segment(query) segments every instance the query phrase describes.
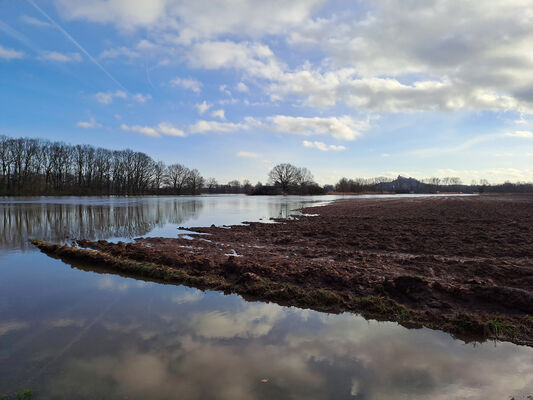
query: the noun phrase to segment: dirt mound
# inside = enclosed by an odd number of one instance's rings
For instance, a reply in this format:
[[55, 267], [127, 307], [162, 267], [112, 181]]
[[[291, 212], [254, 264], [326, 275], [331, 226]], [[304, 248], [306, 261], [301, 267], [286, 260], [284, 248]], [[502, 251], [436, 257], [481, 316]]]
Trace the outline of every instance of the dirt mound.
[[[474, 197], [393, 198], [340, 200], [324, 207], [308, 208], [303, 212], [320, 215], [280, 221], [275, 224], [253, 223], [228, 228], [219, 227], [193, 228], [192, 238], [141, 238], [132, 243], [115, 243], [78, 240], [78, 245], [121, 260], [145, 263], [181, 271], [196, 279], [211, 280], [207, 287], [219, 287], [244, 294], [255, 294], [260, 298], [331, 311], [348, 311], [366, 312], [406, 324], [418, 323], [460, 334], [474, 333], [529, 344], [533, 343], [533, 196], [479, 196]], [[304, 294], [313, 292], [314, 300]], [[259, 288], [268, 285], [268, 291]]]

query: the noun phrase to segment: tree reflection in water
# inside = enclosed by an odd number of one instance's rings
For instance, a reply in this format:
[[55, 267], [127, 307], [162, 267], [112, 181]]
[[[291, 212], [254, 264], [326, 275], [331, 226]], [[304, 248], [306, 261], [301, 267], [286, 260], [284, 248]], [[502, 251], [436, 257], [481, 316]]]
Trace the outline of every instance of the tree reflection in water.
[[98, 239], [111, 237], [130, 238], [145, 235], [156, 227], [162, 227], [169, 223], [178, 225], [192, 219], [199, 213], [203, 206], [203, 201], [192, 199], [160, 199], [154, 198], [149, 201], [137, 201], [102, 204], [61, 202], [4, 204], [0, 204], [0, 247], [11, 249], [26, 249], [32, 247], [28, 242], [27, 238], [40, 238], [47, 241], [58, 242], [74, 238]]

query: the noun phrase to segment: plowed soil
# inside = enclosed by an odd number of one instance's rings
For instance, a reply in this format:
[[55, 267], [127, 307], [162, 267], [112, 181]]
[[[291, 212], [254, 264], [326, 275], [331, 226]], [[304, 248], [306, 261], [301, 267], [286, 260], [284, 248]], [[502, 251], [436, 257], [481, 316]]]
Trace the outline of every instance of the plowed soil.
[[[335, 311], [357, 311], [364, 302], [352, 300], [382, 301], [384, 319], [396, 320], [406, 325], [410, 322], [443, 329], [453, 333], [476, 334], [532, 345], [533, 341], [533, 195], [509, 195], [500, 196], [358, 199], [339, 200], [326, 206], [304, 209], [305, 213], [318, 215], [278, 221], [272, 224], [258, 223], [228, 227], [193, 228], [194, 235], [176, 238], [141, 238], [132, 243], [121, 243], [78, 241], [79, 245], [117, 258], [146, 262], [182, 270], [193, 276], [205, 275], [222, 277], [228, 282], [234, 282], [237, 292], [251, 282], [267, 281], [311, 291], [323, 290], [339, 296]], [[406, 312], [390, 311], [389, 304], [399, 305]], [[282, 301], [290, 304], [290, 295]]]

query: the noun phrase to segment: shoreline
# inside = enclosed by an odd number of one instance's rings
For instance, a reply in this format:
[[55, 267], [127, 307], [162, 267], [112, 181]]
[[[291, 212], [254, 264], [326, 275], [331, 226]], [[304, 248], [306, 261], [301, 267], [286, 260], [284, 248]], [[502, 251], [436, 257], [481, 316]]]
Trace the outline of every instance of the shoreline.
[[425, 197], [421, 198], [341, 199], [324, 206], [305, 208], [302, 213], [319, 215], [277, 220], [278, 224], [249, 223], [230, 227], [189, 228], [188, 238], [141, 238], [132, 243], [78, 240], [72, 247], [32, 240], [33, 244], [47, 254], [89, 269], [94, 266], [129, 275], [242, 295], [246, 299], [268, 301], [333, 313], [354, 312], [370, 319], [394, 321], [411, 328], [424, 326], [445, 331], [465, 341], [495, 339], [533, 346], [533, 262], [533, 195], [507, 196]]

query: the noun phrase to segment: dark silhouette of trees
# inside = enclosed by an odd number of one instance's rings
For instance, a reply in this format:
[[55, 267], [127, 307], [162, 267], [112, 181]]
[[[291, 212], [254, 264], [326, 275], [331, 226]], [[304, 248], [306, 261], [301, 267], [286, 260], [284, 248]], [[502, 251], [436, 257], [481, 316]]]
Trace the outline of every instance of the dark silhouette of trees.
[[144, 153], [127, 150], [116, 151], [85, 145], [70, 145], [59, 142], [51, 142], [46, 140], [0, 136], [0, 195], [14, 195], [69, 194], [73, 195], [90, 194], [115, 195], [158, 194], [196, 194], [201, 192], [204, 181], [198, 170], [191, 170], [179, 164], [174, 164], [167, 167], [163, 162], [157, 162]]
[[180, 164], [173, 164], [168, 167], [167, 172], [167, 181], [172, 188], [175, 193], [180, 194], [186, 187], [191, 171], [186, 167]]
[[357, 178], [353, 179], [341, 178], [335, 186], [335, 192], [342, 193], [360, 193], [364, 192], [375, 193], [529, 193], [533, 192], [533, 184], [524, 182], [512, 183], [508, 182], [498, 185], [490, 185], [486, 179], [481, 179], [478, 185], [474, 180], [471, 185], [463, 185], [459, 177], [450, 177], [438, 178], [434, 177], [421, 180], [399, 176], [395, 180], [383, 177], [371, 178]]
[[[178, 163], [167, 166], [162, 162], [157, 162], [144, 153], [127, 150], [116, 151], [85, 145], [75, 145], [30, 138], [13, 138], [0, 135], [0, 195], [125, 195], [158, 194], [241, 193], [252, 194], [322, 194], [333, 190], [331, 184], [321, 187], [314, 182], [312, 173], [306, 168], [300, 168], [288, 163], [276, 165], [269, 173], [269, 185], [258, 184], [253, 187], [248, 180], [241, 181], [235, 180], [220, 185], [213, 177], [205, 181], [198, 170], [188, 168]], [[335, 192], [352, 193], [370, 192], [377, 193], [432, 193], [445, 192], [482, 193], [533, 193], [533, 184], [522, 182], [492, 185], [485, 179], [480, 179], [478, 184], [474, 181], [469, 185], [464, 185], [458, 177], [431, 178], [420, 180], [400, 176], [394, 180], [383, 177], [371, 178], [340, 179], [334, 187]]]
[[287, 163], [283, 163], [275, 166], [269, 173], [269, 181], [272, 185], [280, 187], [285, 192], [290, 186], [294, 186], [298, 184], [301, 179], [301, 173], [299, 168], [291, 164]]
[[288, 163], [277, 164], [269, 173], [268, 179], [271, 186], [256, 186], [252, 193], [257, 194], [323, 194], [325, 190], [314, 182], [313, 176], [307, 168], [300, 168]]

